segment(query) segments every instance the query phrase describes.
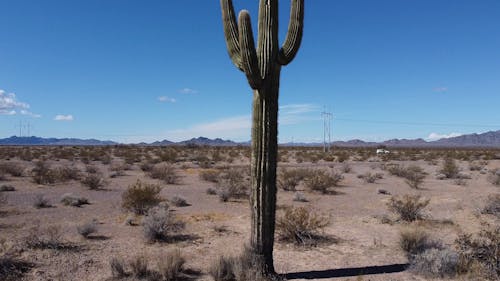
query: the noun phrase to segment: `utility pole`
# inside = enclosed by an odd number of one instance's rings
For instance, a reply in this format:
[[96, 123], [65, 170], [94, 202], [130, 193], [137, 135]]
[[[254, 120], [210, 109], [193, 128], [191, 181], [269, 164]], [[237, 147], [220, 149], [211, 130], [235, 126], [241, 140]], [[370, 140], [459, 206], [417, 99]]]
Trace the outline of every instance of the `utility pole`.
[[325, 106], [325, 110], [320, 114], [323, 118], [323, 137], [324, 143], [323, 141], [324, 148], [324, 152], [328, 152], [330, 150], [331, 140], [331, 125], [333, 117], [333, 115], [331, 112], [327, 112], [326, 108]]

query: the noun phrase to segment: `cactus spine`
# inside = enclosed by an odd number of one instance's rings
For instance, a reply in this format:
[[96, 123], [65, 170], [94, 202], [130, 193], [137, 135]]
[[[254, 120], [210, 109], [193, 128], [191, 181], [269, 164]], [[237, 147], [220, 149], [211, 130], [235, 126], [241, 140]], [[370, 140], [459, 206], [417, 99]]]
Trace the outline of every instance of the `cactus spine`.
[[253, 91], [252, 158], [251, 156], [252, 189], [250, 202], [252, 215], [250, 247], [262, 262], [264, 273], [269, 274], [274, 274], [273, 253], [275, 222], [276, 197], [277, 133], [279, 84], [281, 67], [290, 63], [298, 52], [302, 38], [304, 11], [304, 0], [292, 0], [290, 21], [285, 41], [280, 49], [278, 41], [278, 0], [260, 0], [258, 27], [257, 48], [255, 47], [250, 16], [247, 10], [242, 10], [239, 14], [237, 23], [232, 0], [221, 0], [222, 16], [227, 47], [229, 55], [235, 66], [245, 73], [249, 84]]

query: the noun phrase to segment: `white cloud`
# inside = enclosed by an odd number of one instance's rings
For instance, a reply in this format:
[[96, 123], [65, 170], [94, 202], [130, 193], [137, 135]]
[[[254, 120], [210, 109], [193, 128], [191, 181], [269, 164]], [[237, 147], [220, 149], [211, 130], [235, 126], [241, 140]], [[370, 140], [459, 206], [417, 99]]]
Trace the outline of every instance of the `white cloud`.
[[158, 101], [168, 103], [175, 103], [176, 101], [176, 99], [168, 97], [169, 96], [160, 96], [159, 98], [158, 96]]
[[0, 89], [0, 115], [15, 115], [19, 113], [23, 115], [28, 115], [34, 117], [40, 117], [40, 115], [29, 112], [30, 105], [26, 103], [18, 101], [16, 95], [13, 93], [6, 93], [4, 90]]
[[279, 111], [280, 109], [279, 116], [279, 125], [291, 125], [300, 123], [305, 121], [318, 120], [320, 115], [313, 116], [308, 113], [319, 113], [320, 107], [316, 105], [312, 104], [291, 104], [287, 105], [280, 106]]
[[75, 118], [71, 115], [56, 115], [54, 118], [55, 121], [73, 121], [74, 119]]
[[251, 123], [251, 117], [247, 114], [242, 116], [235, 116], [221, 119], [210, 122], [197, 124], [187, 128], [183, 129], [172, 130], [167, 132], [168, 138], [176, 141], [190, 139], [190, 138], [202, 136], [210, 138], [228, 138], [238, 140], [248, 139], [250, 135]]
[[427, 138], [427, 140], [431, 141], [440, 140], [438, 139], [448, 138], [457, 137], [462, 135], [464, 134], [458, 133], [443, 134], [435, 133], [431, 133]]
[[179, 93], [184, 94], [196, 94], [200, 92], [194, 89], [188, 88], [182, 88], [184, 89], [180, 89], [179, 92]]
[[448, 88], [446, 87], [437, 87], [432, 90], [435, 92], [441, 93], [443, 92], [447, 92], [448, 90]]
[[32, 116], [30, 117], [36, 118], [40, 118], [41, 116], [41, 115], [33, 113], [29, 111], [25, 110], [20, 110], [20, 114], [23, 115]]

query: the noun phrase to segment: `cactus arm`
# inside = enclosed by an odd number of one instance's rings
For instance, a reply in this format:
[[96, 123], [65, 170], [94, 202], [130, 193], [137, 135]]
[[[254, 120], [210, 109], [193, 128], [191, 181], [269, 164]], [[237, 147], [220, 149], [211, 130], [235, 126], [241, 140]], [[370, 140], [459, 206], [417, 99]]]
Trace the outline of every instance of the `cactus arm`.
[[222, 16], [224, 31], [228, 53], [234, 65], [238, 68], [243, 71], [241, 64], [240, 49], [238, 32], [238, 28], [232, 0], [221, 0]]
[[257, 52], [260, 70], [262, 79], [265, 79], [273, 73], [273, 69], [276, 63], [278, 52], [278, 0], [260, 0], [258, 30]]
[[278, 62], [282, 65], [287, 65], [293, 60], [297, 53], [299, 49], [301, 43], [303, 32], [304, 8], [304, 0], [292, 0], [292, 5], [291, 9], [290, 20], [286, 37], [284, 44], [280, 50], [278, 58]]
[[246, 75], [249, 83], [252, 89], [258, 89], [261, 83], [261, 79], [257, 56], [254, 42], [250, 16], [247, 10], [242, 10], [239, 15], [238, 21], [239, 31], [239, 43], [241, 51], [240, 55], [242, 68]]

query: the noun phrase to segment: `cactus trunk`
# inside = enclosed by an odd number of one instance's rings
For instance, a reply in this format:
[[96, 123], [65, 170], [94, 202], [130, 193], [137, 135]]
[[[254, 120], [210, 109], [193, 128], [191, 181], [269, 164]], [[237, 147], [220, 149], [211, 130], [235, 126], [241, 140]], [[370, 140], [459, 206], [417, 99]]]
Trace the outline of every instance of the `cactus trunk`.
[[253, 251], [263, 263], [262, 268], [266, 274], [274, 274], [273, 255], [275, 221], [276, 199], [277, 190], [276, 186], [277, 140], [279, 78], [280, 66], [274, 72], [274, 77], [263, 84], [260, 89], [254, 90], [253, 105], [252, 146], [251, 168], [252, 178], [251, 186], [252, 190], [250, 201], [252, 210], [251, 239], [250, 244]]
[[251, 168], [252, 188], [250, 201], [252, 217], [250, 246], [260, 263], [259, 267], [263, 270], [265, 275], [274, 274], [273, 255], [277, 185], [276, 184], [278, 107], [279, 86], [281, 67], [290, 63], [298, 52], [302, 38], [304, 10], [304, 0], [292, 0], [290, 20], [285, 41], [280, 49], [278, 45], [278, 0], [260, 0], [258, 27], [258, 40], [256, 49], [254, 41], [249, 11], [244, 10], [240, 12], [237, 23], [232, 0], [221, 0], [221, 5], [226, 43], [229, 55], [236, 67], [245, 73], [250, 86], [254, 90], [253, 101], [252, 150]]

